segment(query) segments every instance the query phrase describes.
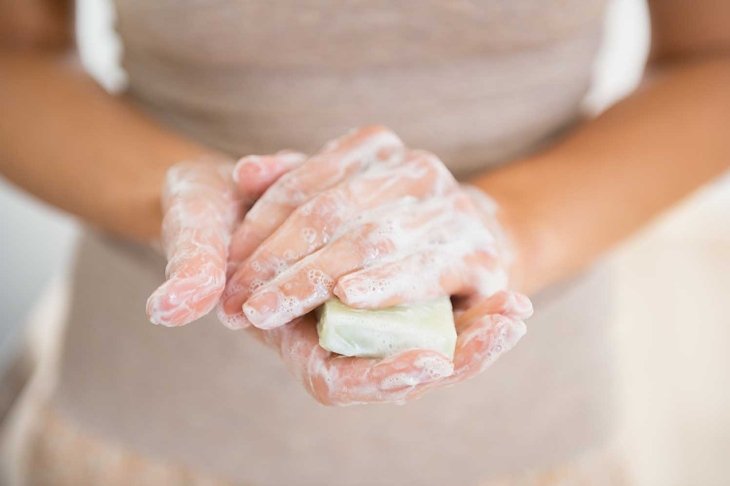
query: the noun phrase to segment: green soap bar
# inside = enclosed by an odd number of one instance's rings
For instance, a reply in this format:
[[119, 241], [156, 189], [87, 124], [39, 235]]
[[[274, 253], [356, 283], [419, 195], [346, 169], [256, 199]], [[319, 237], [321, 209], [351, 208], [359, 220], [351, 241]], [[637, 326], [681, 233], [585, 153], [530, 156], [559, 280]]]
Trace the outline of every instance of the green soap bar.
[[346, 356], [371, 357], [383, 358], [410, 349], [425, 349], [437, 351], [452, 359], [456, 342], [456, 334], [450, 298], [446, 296], [428, 302], [390, 307], [385, 309], [369, 310], [352, 308], [335, 299], [328, 300], [319, 310], [319, 319], [317, 327], [320, 346], [329, 351]]

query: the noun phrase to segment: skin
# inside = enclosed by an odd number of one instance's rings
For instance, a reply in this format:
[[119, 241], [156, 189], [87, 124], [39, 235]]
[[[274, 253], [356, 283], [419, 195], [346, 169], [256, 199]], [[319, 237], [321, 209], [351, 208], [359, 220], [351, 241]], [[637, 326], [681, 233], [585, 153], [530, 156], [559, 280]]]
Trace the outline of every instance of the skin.
[[[477, 177], [471, 182], [489, 194], [500, 208], [498, 226], [505, 230], [515, 252], [510, 276], [514, 288], [531, 293], [580, 270], [671, 205], [729, 168], [730, 142], [725, 130], [730, 120], [730, 3], [707, 0], [665, 0], [651, 2], [653, 38], [650, 74], [642, 88], [595, 119], [586, 122], [560, 142], [542, 152]], [[230, 160], [224, 155], [183, 138], [148, 119], [122, 97], [110, 97], [81, 72], [73, 56], [68, 3], [61, 0], [0, 0], [0, 161], [2, 174], [38, 197], [80, 217], [91, 224], [124, 237], [145, 241], [160, 238], [162, 188], [169, 168], [179, 161]], [[226, 249], [210, 252], [206, 246], [225, 248], [236, 220], [227, 204], [219, 203], [222, 223], [213, 241], [183, 259], [176, 250], [189, 251], [184, 234], [195, 226], [193, 214], [165, 236], [172, 267], [170, 278], [177, 281], [187, 263], [188, 273], [206, 276], [235, 273], [259, 241], [245, 238], [248, 247], [231, 244], [231, 268], [226, 268]], [[513, 312], [488, 305], [489, 298], [470, 303], [464, 314], [483, 312], [473, 323], [483, 322], [482, 332], [469, 343], [488, 343], [454, 362], [453, 372], [435, 364], [429, 372], [403, 382], [408, 391], [448, 384], [461, 377], [491, 361], [489, 338], [506, 317], [514, 330], [529, 311]], [[292, 348], [282, 347], [306, 320], [278, 328], [265, 340], [281, 351], [285, 361], [296, 368], [308, 388], [321, 402], [342, 404], [363, 401], [402, 400], [418, 395], [415, 390], [394, 395], [375, 393], [349, 397], [336, 390], [313, 385], [314, 372], [308, 372]], [[217, 187], [216, 199], [231, 187], [221, 183], [219, 162], [200, 168], [201, 191], [192, 191], [182, 206], [195, 207]], [[210, 307], [221, 281], [216, 279], [215, 291], [182, 306], [190, 308], [165, 322], [168, 326], [186, 323]], [[372, 377], [378, 363], [350, 358], [346, 366], [363, 381]], [[163, 301], [181, 290], [174, 284], [156, 294]], [[394, 377], [400, 367], [381, 366], [378, 372]], [[245, 211], [245, 202], [236, 203], [236, 217]], [[198, 257], [213, 265], [195, 265]], [[459, 339], [470, 326], [463, 324]], [[398, 382], [381, 378], [380, 384]], [[520, 300], [516, 295], [504, 299]]]
[[[383, 402], [400, 402], [417, 397], [429, 389], [462, 381], [484, 369], [525, 335], [524, 321], [533, 311], [527, 297], [506, 289], [508, 259], [504, 242], [495, 236], [495, 204], [476, 188], [459, 184], [435, 154], [406, 149], [396, 135], [386, 127], [372, 126], [355, 130], [331, 142], [305, 162], [273, 183], [247, 214], [234, 234], [230, 249], [233, 265], [218, 314], [229, 328], [248, 328], [255, 336], [279, 352], [280, 356], [313, 396], [323, 404], [336, 405]], [[377, 308], [447, 295], [459, 296], [455, 313], [457, 337], [454, 359], [426, 350], [411, 350], [383, 359], [344, 358], [320, 348], [312, 311], [334, 295], [351, 306]], [[365, 288], [375, 283], [380, 289]]]
[[236, 166], [225, 160], [201, 160], [179, 163], [168, 170], [165, 184], [166, 190], [162, 197], [164, 214], [162, 225], [162, 240], [168, 263], [166, 270], [167, 280], [148, 299], [146, 312], [153, 323], [169, 326], [181, 325], [204, 316], [216, 306], [225, 286], [228, 261], [228, 249], [234, 225], [240, 221], [242, 212], [253, 204], [269, 186], [283, 174], [305, 161], [304, 155], [293, 152], [282, 152], [269, 156], [245, 156]]
[[517, 288], [529, 294], [576, 273], [659, 214], [730, 168], [730, 140], [726, 128], [730, 122], [730, 2], [678, 0], [650, 0], [652, 44], [646, 79], [637, 91], [594, 119], [584, 123], [558, 143], [537, 154], [476, 178], [473, 182], [498, 202], [504, 227], [510, 234], [518, 256], [513, 267], [512, 280]]
[[248, 331], [277, 351], [287, 365], [300, 379], [307, 390], [322, 404], [340, 406], [366, 403], [389, 402], [400, 403], [417, 398], [432, 388], [447, 386], [469, 378], [483, 371], [502, 354], [510, 350], [526, 332], [523, 320], [531, 314], [532, 308], [528, 299], [516, 293], [502, 291], [482, 300], [467, 311], [457, 312], [455, 319], [458, 335], [453, 362], [437, 352], [417, 350], [407, 351], [385, 359], [354, 358], [334, 355], [319, 347], [314, 318], [309, 314], [270, 331], [250, 327]]
[[[476, 294], [487, 297], [504, 288], [507, 273], [498, 242], [482, 219], [494, 219], [494, 214], [482, 214], [471, 193], [463, 190], [436, 155], [421, 151], [407, 151], [401, 160], [373, 164], [322, 191], [294, 210], [287, 219], [266, 238], [231, 277], [223, 301], [224, 311], [246, 313], [244, 318], [263, 330], [278, 327], [314, 309], [335, 295], [348, 305], [364, 308], [378, 308], [435, 298], [439, 296]], [[307, 162], [286, 177], [296, 177], [297, 173], [318, 174], [318, 167]], [[268, 215], [268, 201], [264, 197], [253, 207]], [[273, 184], [266, 194], [277, 194], [282, 181]], [[241, 226], [244, 230], [252, 222], [245, 218]], [[374, 284], [380, 285], [380, 289], [362, 289]]]

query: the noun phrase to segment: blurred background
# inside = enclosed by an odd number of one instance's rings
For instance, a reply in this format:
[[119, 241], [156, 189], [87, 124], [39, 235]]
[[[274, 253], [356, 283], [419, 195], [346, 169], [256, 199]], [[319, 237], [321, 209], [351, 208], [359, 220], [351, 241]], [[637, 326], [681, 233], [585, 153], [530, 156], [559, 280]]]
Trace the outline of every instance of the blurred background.
[[[640, 485], [730, 485], [730, 354], [726, 350], [730, 340], [730, 318], [725, 308], [730, 304], [730, 176], [692, 197], [607, 257], [617, 270], [616, 291], [619, 302], [616, 318], [624, 423], [624, 446], [634, 460], [635, 472]], [[66, 273], [78, 227], [74, 219], [38, 202], [0, 179], [0, 371], [10, 361], [33, 321], [60, 321], [64, 306]], [[614, 0], [607, 16], [604, 48], [595, 68], [595, 86], [586, 100], [586, 108], [596, 113], [635, 87], [639, 80], [649, 44], [647, 9], [642, 0]], [[104, 86], [113, 91], [122, 87], [125, 79], [116, 62], [119, 48], [111, 33], [112, 12], [105, 0], [79, 0], [79, 35], [84, 65]]]

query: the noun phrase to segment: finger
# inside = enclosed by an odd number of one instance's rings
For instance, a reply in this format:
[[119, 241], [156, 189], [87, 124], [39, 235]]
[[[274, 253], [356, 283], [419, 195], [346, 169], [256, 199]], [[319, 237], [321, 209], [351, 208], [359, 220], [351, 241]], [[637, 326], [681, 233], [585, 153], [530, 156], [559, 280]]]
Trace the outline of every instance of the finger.
[[513, 348], [516, 344], [526, 333], [526, 326], [522, 320], [511, 318], [502, 314], [493, 314], [482, 317], [459, 334], [454, 357], [454, 363], [455, 371], [453, 376], [449, 378], [448, 382], [458, 382], [480, 373], [496, 361], [499, 356]]
[[489, 367], [502, 355], [514, 347], [517, 343], [526, 333], [526, 327], [523, 321], [511, 319], [499, 314], [482, 317], [458, 338], [453, 363], [454, 369], [453, 373], [440, 379], [420, 384], [409, 391], [409, 399], [416, 399], [432, 389], [448, 387], [478, 375]]
[[475, 282], [498, 270], [498, 264], [493, 253], [477, 251], [465, 256], [459, 254], [463, 249], [458, 241], [417, 252], [399, 260], [375, 265], [342, 276], [336, 283], [333, 293], [344, 303], [354, 308], [374, 309], [430, 300], [445, 295], [453, 296], [466, 294], [475, 290]]
[[337, 282], [334, 292], [343, 302], [354, 307], [367, 308], [378, 308], [427, 300], [444, 295], [484, 294], [489, 295], [506, 285], [506, 275], [499, 261], [494, 238], [475, 216], [473, 206], [465, 194], [456, 193], [421, 205], [416, 211], [428, 211], [427, 205], [435, 205], [439, 210], [431, 213], [424, 223], [416, 218], [408, 230], [420, 236], [400, 258], [394, 261], [384, 261], [341, 277]]
[[[271, 155], [251, 155], [241, 158], [235, 166], [232, 176], [240, 197], [244, 200], [244, 205], [249, 206], [255, 202], [270, 186], [284, 174], [301, 165], [307, 159], [304, 154], [292, 151], [281, 151]], [[228, 267], [228, 276], [230, 277], [239, 265], [241, 256], [229, 248]]]
[[154, 292], [147, 301], [146, 311], [151, 322], [167, 326], [180, 326], [203, 316], [213, 308], [223, 290], [225, 284], [226, 256], [231, 228], [238, 217], [240, 204], [231, 183], [232, 163], [219, 163], [198, 162], [175, 165], [168, 171], [163, 199], [164, 214], [162, 229], [163, 243], [168, 260], [166, 269], [167, 281]]
[[[224, 296], [226, 312], [234, 312], [231, 302], [238, 304], [238, 294], [248, 291], [252, 294], [246, 302], [255, 321], [247, 315], [238, 319], [267, 328], [281, 325], [315, 307], [331, 296], [331, 288], [324, 288], [321, 281], [331, 286], [335, 280], [343, 275], [395, 255], [400, 258], [433, 242], [445, 241], [452, 237], [464, 217], [453, 213], [465, 199], [462, 195], [455, 193], [442, 198], [432, 198], [421, 201], [406, 198], [359, 215], [349, 224], [343, 227], [330, 244], [282, 272], [273, 281], [253, 280], [249, 289], [240, 288], [235, 277], [228, 283]], [[266, 271], [256, 267], [257, 261], [252, 258], [250, 263], [255, 271]], [[469, 234], [469, 242], [479, 233]]]
[[297, 263], [257, 289], [243, 305], [243, 313], [254, 326], [264, 329], [269, 329], [283, 325], [295, 318], [304, 315], [326, 301], [331, 295], [335, 280], [344, 274], [360, 268], [374, 255], [383, 255], [392, 251], [394, 247], [388, 238], [379, 238], [378, 231], [380, 227], [374, 224], [366, 224], [344, 235], [332, 243]]
[[[262, 283], [246, 302], [243, 307], [246, 318], [257, 327], [270, 328], [282, 325], [319, 305], [332, 295], [332, 287], [335, 281], [346, 274], [391, 258], [402, 259], [410, 253], [421, 250], [426, 245], [438, 244], [453, 238], [454, 230], [461, 228], [463, 216], [456, 213], [455, 208], [464, 200], [458, 193], [442, 198], [434, 198], [423, 201], [401, 200], [391, 205], [382, 206], [361, 215], [342, 231], [342, 235], [320, 250], [298, 262], [267, 283]], [[487, 233], [480, 235], [460, 235], [471, 243], [471, 238], [489, 238]]]
[[312, 374], [309, 380], [311, 388], [310, 392], [322, 403], [330, 405], [342, 405], [376, 403], [402, 403], [414, 397], [418, 387], [437, 382], [453, 374], [453, 363], [445, 356], [435, 351], [421, 350], [409, 350], [385, 359], [372, 361], [354, 357], [330, 356], [322, 363], [318, 373]]
[[[346, 135], [327, 144], [320, 153], [312, 157], [300, 167], [284, 175], [258, 201], [247, 214], [243, 222], [235, 231], [229, 249], [230, 274], [233, 274], [242, 261], [254, 252], [257, 246], [269, 236], [289, 215], [296, 208], [318, 193], [337, 184], [354, 173], [376, 162], [398, 161], [402, 158], [404, 150], [403, 143], [392, 131], [380, 126], [372, 126], [355, 130]], [[241, 305], [250, 293], [246, 293], [232, 299], [228, 299], [218, 306], [218, 318], [227, 326], [233, 329], [243, 328], [250, 324], [241, 311]], [[235, 278], [226, 292], [229, 296], [248, 291], [248, 287], [256, 282], [242, 282]]]
[[419, 385], [411, 394], [411, 398], [416, 399], [431, 389], [449, 386], [477, 375], [493, 364], [501, 355], [512, 349], [526, 333], [526, 327], [522, 319], [514, 316], [530, 316], [532, 307], [528, 299], [520, 294], [505, 291], [483, 300], [480, 309], [490, 314], [480, 316], [469, 322], [456, 323], [459, 330], [453, 363], [455, 372], [442, 379]]
[[256, 282], [265, 282], [295, 262], [319, 249], [336, 234], [339, 229], [358, 214], [378, 206], [389, 204], [405, 197], [421, 198], [440, 195], [456, 188], [456, 182], [437, 157], [425, 152], [410, 151], [402, 164], [381, 164], [372, 167], [360, 177], [346, 181], [316, 196], [293, 212], [285, 222], [264, 242], [230, 279], [229, 289], [237, 289], [235, 293], [224, 299], [224, 309], [229, 313], [236, 313], [248, 296], [248, 290], [257, 286]]
[[326, 240], [330, 238], [331, 229], [334, 224], [339, 225], [340, 221], [330, 217], [326, 226], [318, 226], [305, 223], [302, 208], [313, 218], [317, 215], [323, 215], [331, 209], [342, 205], [338, 200], [341, 193], [336, 191], [322, 194], [300, 208], [269, 238], [248, 258], [239, 265], [230, 277], [222, 297], [218, 312], [219, 319], [229, 328], [236, 329], [247, 327], [251, 324], [242, 312], [242, 305], [256, 290], [287, 268], [294, 262], [320, 248]]
[[373, 126], [356, 130], [326, 145], [321, 152], [312, 157], [301, 166], [282, 177], [261, 197], [248, 213], [243, 222], [234, 234], [231, 247], [231, 258], [235, 261], [239, 261], [252, 253], [255, 248], [279, 226], [293, 210], [321, 191], [331, 187], [355, 173], [375, 162], [400, 159], [404, 150], [402, 142], [392, 131], [380, 126]]
[[447, 357], [432, 351], [410, 350], [383, 360], [344, 357], [330, 353], [319, 346], [315, 323], [308, 318], [298, 320], [289, 325], [270, 331], [255, 330], [261, 339], [277, 349], [288, 366], [299, 378], [311, 394], [321, 403], [328, 405], [348, 405], [360, 403], [393, 402], [404, 402], [418, 386], [442, 379], [453, 373], [453, 366]]
[[518, 292], [510, 291], [500, 291], [486, 298], [482, 298], [472, 304], [468, 309], [457, 316], [457, 327], [461, 327], [466, 328], [485, 315], [500, 314], [513, 319], [524, 320], [530, 317], [533, 312], [532, 302], [524, 295]]
[[274, 270], [283, 263], [290, 264], [317, 250], [334, 236], [341, 227], [359, 214], [379, 206], [387, 205], [407, 197], [418, 199], [441, 195], [455, 188], [457, 183], [438, 158], [426, 152], [410, 151], [403, 162], [399, 161], [374, 165], [360, 175], [342, 182], [334, 187], [320, 193], [295, 210], [279, 228], [257, 248], [254, 254], [259, 265]]
[[240, 196], [247, 202], [252, 203], [257, 199], [278, 179], [284, 174], [301, 165], [306, 159], [306, 154], [292, 151], [281, 151], [271, 155], [251, 155], [241, 158], [233, 169], [232, 177]]
[[527, 297], [519, 293], [511, 291], [501, 291], [485, 299], [457, 318], [457, 327], [458, 335], [454, 359], [455, 371], [454, 376], [448, 378], [450, 382], [460, 381], [479, 373], [488, 367], [502, 354], [511, 349], [526, 334], [526, 327], [523, 321], [532, 314], [532, 305]]

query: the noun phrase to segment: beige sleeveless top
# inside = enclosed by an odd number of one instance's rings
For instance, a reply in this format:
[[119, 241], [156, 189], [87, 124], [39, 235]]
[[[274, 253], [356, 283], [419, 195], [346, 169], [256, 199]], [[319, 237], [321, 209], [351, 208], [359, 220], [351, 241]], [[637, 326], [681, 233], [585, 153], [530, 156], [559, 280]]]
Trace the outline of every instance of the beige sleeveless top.
[[[524, 341], [482, 376], [408, 404], [327, 408], [315, 403], [289, 374], [276, 356], [243, 333], [230, 332], [210, 317], [178, 330], [151, 326], [144, 317], [145, 298], [162, 281], [164, 263], [154, 252], [90, 233], [83, 238], [77, 255], [73, 304], [62, 358], [60, 385], [53, 400], [61, 412], [89, 431], [148, 455], [188, 465], [248, 485], [475, 484], [482, 479], [563, 461], [585, 448], [598, 447], [609, 435], [611, 385], [606, 327], [608, 312], [607, 286], [599, 271], [536, 297], [536, 314]], [[539, 145], [573, 120], [589, 84], [602, 21], [603, 0], [341, 0], [115, 0], [131, 97], [153, 116], [189, 136], [236, 155], [290, 148], [308, 151], [352, 127], [375, 122], [389, 125], [412, 146], [427, 148], [440, 155], [455, 172], [463, 174], [509, 160]]]

